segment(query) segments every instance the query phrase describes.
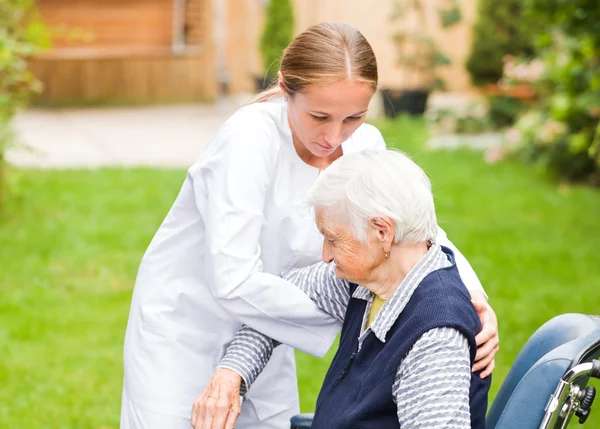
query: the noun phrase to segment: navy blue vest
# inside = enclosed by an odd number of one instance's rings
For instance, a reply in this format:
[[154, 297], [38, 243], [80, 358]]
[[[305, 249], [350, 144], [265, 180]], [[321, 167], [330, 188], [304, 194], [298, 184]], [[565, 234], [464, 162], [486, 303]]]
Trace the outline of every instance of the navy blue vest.
[[[339, 347], [326, 376], [318, 398], [312, 429], [344, 429], [348, 428], [373, 429], [399, 428], [396, 405], [392, 395], [392, 388], [399, 365], [416, 341], [426, 332], [434, 328], [449, 327], [457, 329], [468, 339], [472, 365], [476, 352], [475, 336], [481, 329], [479, 318], [470, 300], [470, 295], [460, 278], [456, 265], [435, 271], [426, 276], [416, 290], [405, 308], [387, 334], [385, 343], [380, 342], [372, 332], [365, 339], [358, 353], [358, 341], [367, 301], [353, 298], [349, 302], [341, 334]], [[472, 373], [470, 395], [471, 427], [475, 429], [484, 429], [487, 406], [487, 396], [491, 381], [489, 377], [481, 380], [478, 373]], [[454, 260], [451, 251], [443, 249]], [[351, 293], [357, 288], [353, 285]]]

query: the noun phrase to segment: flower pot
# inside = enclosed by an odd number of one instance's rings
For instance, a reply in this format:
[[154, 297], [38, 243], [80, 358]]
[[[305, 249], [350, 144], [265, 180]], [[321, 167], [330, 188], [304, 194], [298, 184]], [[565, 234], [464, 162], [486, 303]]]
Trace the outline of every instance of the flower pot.
[[385, 89], [385, 87], [382, 91], [384, 106], [384, 110], [386, 117], [393, 118], [400, 114], [404, 113], [416, 116], [424, 115], [426, 108], [428, 97], [430, 92], [424, 89], [410, 90], [399, 90]]
[[486, 84], [481, 89], [482, 93], [487, 96], [494, 96], [515, 98], [524, 102], [532, 101], [536, 99], [537, 95], [532, 85], [526, 84], [520, 84], [509, 86], [503, 86], [496, 84]]

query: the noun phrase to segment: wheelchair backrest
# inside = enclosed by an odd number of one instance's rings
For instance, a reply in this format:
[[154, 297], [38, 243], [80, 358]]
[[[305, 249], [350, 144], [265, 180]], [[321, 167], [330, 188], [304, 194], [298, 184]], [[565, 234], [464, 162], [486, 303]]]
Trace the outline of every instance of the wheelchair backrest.
[[583, 360], [590, 360], [600, 354], [600, 318], [581, 314], [565, 314], [551, 319], [536, 331], [522, 349], [511, 368], [490, 410], [486, 421], [488, 429], [534, 429], [538, 428], [546, 406], [560, 379], [567, 370]]

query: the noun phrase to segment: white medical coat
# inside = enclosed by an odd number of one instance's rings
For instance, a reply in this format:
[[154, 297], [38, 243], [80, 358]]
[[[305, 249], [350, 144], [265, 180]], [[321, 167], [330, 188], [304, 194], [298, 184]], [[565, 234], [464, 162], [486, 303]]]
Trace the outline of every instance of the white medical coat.
[[[154, 237], [142, 260], [135, 285], [125, 342], [125, 388], [133, 401], [144, 407], [158, 412], [188, 418], [193, 402], [207, 384], [228, 343], [243, 323], [277, 340], [314, 355], [321, 356], [329, 349], [341, 327], [332, 317], [318, 309], [314, 303], [297, 288], [279, 277], [282, 272], [317, 262], [321, 259], [322, 240], [305, 200], [306, 192], [318, 176], [318, 169], [305, 164], [295, 152], [287, 119], [287, 105], [281, 100], [248, 105], [239, 110], [213, 135], [196, 163], [190, 168], [176, 201]], [[248, 392], [261, 420], [287, 409], [298, 400], [295, 366], [292, 347], [282, 346], [277, 348], [269, 363]], [[385, 149], [385, 144], [379, 130], [364, 123], [342, 146], [344, 154], [369, 149]], [[469, 287], [480, 288], [479, 281], [460, 253], [457, 257], [461, 274]], [[450, 245], [442, 234], [440, 244]]]

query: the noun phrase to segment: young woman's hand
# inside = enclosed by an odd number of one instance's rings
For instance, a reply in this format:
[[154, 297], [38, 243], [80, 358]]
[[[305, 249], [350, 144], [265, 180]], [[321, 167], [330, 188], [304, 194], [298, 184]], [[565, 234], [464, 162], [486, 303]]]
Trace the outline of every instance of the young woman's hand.
[[496, 315], [494, 311], [482, 294], [481, 299], [475, 297], [472, 301], [482, 323], [482, 330], [476, 337], [477, 348], [478, 347], [473, 368], [473, 373], [482, 370], [480, 377], [484, 378], [491, 374], [495, 366], [495, 356], [499, 349], [498, 323]]

